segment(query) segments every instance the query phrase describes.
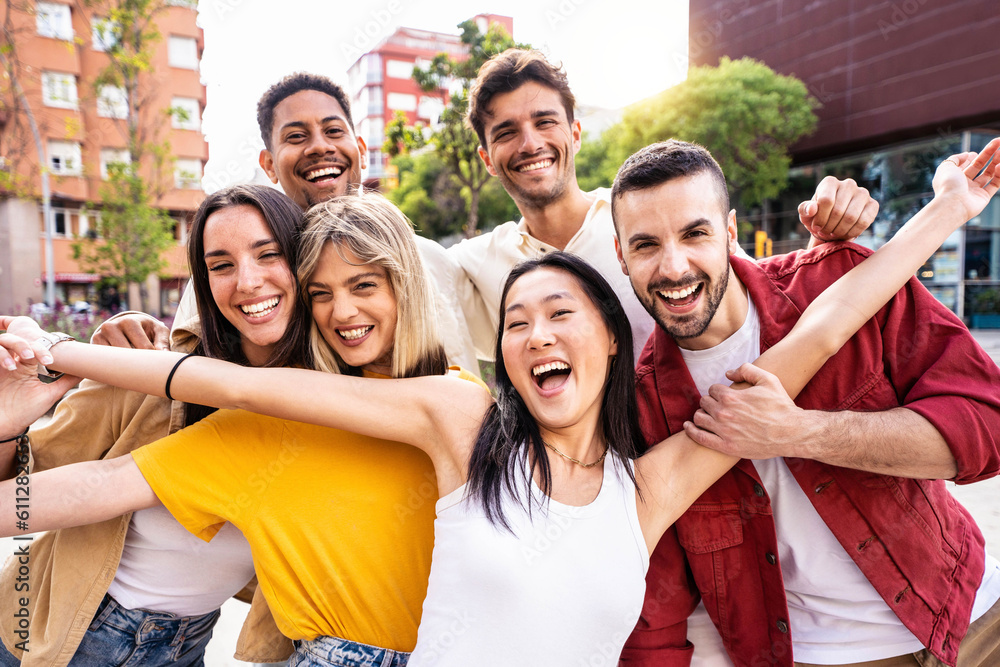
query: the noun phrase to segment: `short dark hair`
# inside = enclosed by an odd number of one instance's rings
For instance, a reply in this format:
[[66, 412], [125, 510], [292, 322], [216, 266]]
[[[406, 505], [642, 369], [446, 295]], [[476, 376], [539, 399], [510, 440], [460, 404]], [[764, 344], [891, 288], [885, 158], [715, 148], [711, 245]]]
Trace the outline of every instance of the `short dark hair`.
[[257, 120], [262, 139], [267, 149], [271, 150], [271, 135], [273, 131], [274, 117], [274, 110], [279, 103], [293, 94], [307, 90], [314, 90], [331, 96], [339, 103], [346, 115], [346, 119], [349, 126], [354, 129], [349, 99], [342, 87], [325, 76], [302, 72], [296, 72], [285, 77], [271, 87], [261, 96], [257, 106]]
[[666, 141], [649, 145], [630, 156], [620, 167], [613, 183], [611, 198], [613, 218], [616, 234], [618, 230], [618, 222], [615, 213], [616, 203], [625, 193], [652, 188], [674, 179], [698, 174], [706, 172], [712, 175], [717, 184], [724, 215], [729, 211], [729, 196], [725, 177], [720, 167], [708, 150], [697, 144], [671, 139]]
[[485, 128], [487, 118], [492, 116], [490, 109], [490, 103], [494, 96], [511, 92], [532, 81], [554, 90], [560, 95], [568, 122], [572, 123], [574, 119], [575, 98], [569, 87], [567, 76], [561, 67], [554, 66], [537, 50], [511, 48], [494, 56], [482, 65], [470, 89], [467, 122], [476, 133], [483, 148], [487, 147]]
[[[533, 501], [530, 489], [535, 468], [539, 469], [541, 480], [540, 488], [547, 497], [551, 493], [551, 471], [538, 424], [514, 386], [506, 370], [502, 342], [505, 325], [507, 297], [512, 286], [524, 275], [543, 268], [555, 269], [571, 275], [600, 313], [604, 324], [617, 342], [617, 355], [611, 366], [602, 400], [599, 424], [608, 448], [608, 455], [622, 461], [635, 459], [645, 447], [638, 419], [631, 325], [616, 294], [607, 281], [594, 267], [579, 257], [563, 251], [556, 251], [517, 264], [508, 275], [502, 291], [495, 354], [496, 402], [488, 409], [470, 456], [468, 482], [470, 495], [483, 510], [491, 524], [511, 530], [503, 511], [503, 496], [508, 493], [530, 513]], [[632, 469], [626, 464], [626, 469], [634, 484]]]
[[[303, 220], [301, 208], [285, 195], [273, 188], [261, 185], [234, 185], [207, 196], [195, 214], [188, 245], [188, 258], [201, 326], [200, 354], [246, 365], [250, 365], [243, 351], [239, 331], [222, 314], [212, 295], [205, 258], [204, 229], [211, 215], [223, 209], [238, 206], [250, 206], [261, 213], [292, 274], [292, 282], [298, 287], [295, 278], [298, 266], [298, 236]], [[311, 318], [302, 298], [296, 293], [292, 315], [287, 330], [266, 362], [265, 366], [311, 366], [307, 341], [308, 328]]]

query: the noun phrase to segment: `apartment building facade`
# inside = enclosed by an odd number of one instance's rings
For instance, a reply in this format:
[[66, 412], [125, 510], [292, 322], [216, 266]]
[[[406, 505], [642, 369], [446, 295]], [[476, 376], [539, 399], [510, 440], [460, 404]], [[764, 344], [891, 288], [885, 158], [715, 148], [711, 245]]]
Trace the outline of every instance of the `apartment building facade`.
[[[20, 86], [37, 122], [44, 158], [40, 160], [33, 142], [25, 141], [25, 118], [12, 91], [6, 91], [0, 115], [0, 168], [6, 171], [0, 198], [0, 313], [45, 300], [45, 229], [41, 201], [41, 171], [48, 171], [51, 191], [54, 274], [57, 300], [65, 304], [101, 301], [96, 285], [101, 276], [86, 272], [73, 258], [72, 244], [79, 238], [100, 236], [101, 187], [106, 183], [108, 164], [130, 160], [125, 122], [128, 107], [124, 88], [94, 85], [108, 63], [108, 15], [112, 0], [102, 7], [50, 0], [33, 2], [9, 15], [0, 7], [0, 18], [12, 27]], [[169, 147], [171, 173], [155, 173], [152, 159], [140, 162], [140, 172], [149, 184], [159, 183], [163, 193], [155, 203], [175, 220], [175, 245], [165, 253], [166, 269], [148, 280], [149, 310], [170, 315], [188, 275], [184, 248], [189, 220], [204, 197], [200, 182], [208, 152], [200, 123], [206, 95], [198, 73], [203, 40], [194, 1], [172, 0], [155, 15], [160, 38], [155, 44], [149, 70], [142, 75], [149, 125], [158, 125], [156, 144]]]
[[[369, 51], [358, 58], [348, 70], [348, 92], [351, 98], [352, 113], [358, 134], [366, 141], [368, 148], [368, 178], [373, 182], [387, 177], [388, 158], [382, 151], [385, 135], [385, 128], [398, 110], [406, 114], [408, 124], [422, 123], [431, 129], [437, 124], [451, 92], [448, 82], [441, 88], [432, 92], [423, 91], [411, 77], [415, 67], [426, 68], [437, 54], [444, 53], [455, 59], [462, 59], [468, 52], [458, 35], [400, 27]], [[500, 24], [509, 34], [513, 35], [513, 21], [511, 17], [488, 14], [481, 14], [474, 17], [480, 32], [485, 33], [491, 24]]]

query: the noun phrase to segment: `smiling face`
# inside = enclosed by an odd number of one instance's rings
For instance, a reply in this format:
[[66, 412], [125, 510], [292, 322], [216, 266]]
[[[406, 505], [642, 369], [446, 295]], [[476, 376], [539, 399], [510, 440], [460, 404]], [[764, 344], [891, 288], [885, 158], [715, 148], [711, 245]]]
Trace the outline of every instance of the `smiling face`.
[[206, 221], [203, 234], [205, 252], [204, 259], [208, 272], [211, 294], [222, 315], [239, 331], [243, 353], [252, 365], [264, 365], [275, 345], [284, 335], [293, 315], [296, 294], [295, 281], [287, 262], [260, 212], [252, 206], [243, 205], [224, 208], [212, 213]]
[[492, 98], [489, 105], [490, 114], [484, 128], [487, 144], [478, 150], [491, 174], [497, 176], [505, 189], [520, 207], [543, 208], [569, 192], [576, 183], [574, 156], [580, 150], [581, 130], [579, 121], [569, 122], [559, 92], [531, 80], [512, 92], [499, 94]]
[[385, 269], [374, 264], [366, 264], [344, 247], [328, 241], [323, 247], [316, 270], [308, 281], [307, 294], [311, 304], [312, 316], [323, 338], [346, 365], [390, 376], [392, 369], [392, 357], [397, 318], [397, 301]]
[[315, 90], [303, 90], [287, 97], [275, 106], [270, 150], [261, 151], [260, 164], [272, 181], [280, 184], [286, 194], [304, 209], [331, 198], [345, 194], [350, 186], [361, 184], [361, 170], [366, 167], [366, 145], [362, 138], [355, 135], [344, 110], [334, 97]]
[[523, 275], [512, 285], [507, 295], [501, 341], [504, 367], [514, 387], [544, 433], [579, 426], [597, 430], [603, 395], [611, 361], [617, 351], [617, 344], [604, 322], [600, 312], [575, 277], [565, 271], [551, 268], [539, 268]]
[[710, 173], [702, 172], [693, 175], [677, 178], [647, 189], [625, 192], [616, 203], [615, 209], [618, 234], [616, 245], [623, 268], [629, 276], [636, 295], [656, 321], [683, 347], [690, 349], [704, 349], [720, 343], [740, 327], [746, 312], [746, 301], [740, 289], [728, 289], [731, 272], [727, 255], [736, 242], [735, 210], [726, 214], [720, 202], [717, 184]]

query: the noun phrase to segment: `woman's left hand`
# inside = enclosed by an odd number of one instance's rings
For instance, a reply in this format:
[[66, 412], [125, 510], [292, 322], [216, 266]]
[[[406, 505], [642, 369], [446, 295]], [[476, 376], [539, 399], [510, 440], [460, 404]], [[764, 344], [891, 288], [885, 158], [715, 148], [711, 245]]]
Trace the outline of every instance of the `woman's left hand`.
[[[1000, 136], [989, 142], [980, 153], [969, 152], [952, 155], [939, 165], [932, 182], [936, 198], [948, 197], [955, 198], [964, 208], [966, 221], [981, 213], [990, 199], [1000, 188]], [[992, 163], [986, 166], [992, 158]]]

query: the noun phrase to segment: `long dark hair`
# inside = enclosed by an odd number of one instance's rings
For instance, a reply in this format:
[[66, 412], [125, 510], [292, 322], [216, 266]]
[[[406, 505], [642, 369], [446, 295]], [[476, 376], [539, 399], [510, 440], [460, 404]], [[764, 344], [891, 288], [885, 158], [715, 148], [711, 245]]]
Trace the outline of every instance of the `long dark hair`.
[[[254, 208], [264, 217], [266, 224], [286, 261], [294, 279], [298, 265], [298, 247], [297, 236], [302, 223], [302, 210], [285, 195], [270, 187], [258, 185], [236, 185], [217, 191], [205, 199], [195, 214], [188, 247], [188, 257], [201, 325], [200, 354], [245, 365], [249, 363], [243, 351], [239, 331], [221, 313], [211, 293], [208, 270], [205, 261], [204, 228], [211, 215], [223, 209], [236, 206], [249, 206]], [[309, 321], [309, 315], [301, 298], [297, 296], [288, 328], [264, 366], [309, 366], [306, 341]]]
[[[530, 484], [536, 467], [541, 471], [541, 489], [547, 497], [551, 489], [551, 470], [538, 425], [514, 387], [506, 370], [502, 347], [507, 296], [514, 283], [523, 276], [538, 269], [549, 268], [563, 271], [573, 276], [591, 301], [598, 309], [607, 328], [617, 341], [617, 357], [611, 366], [601, 406], [600, 427], [610, 455], [623, 462], [637, 457], [644, 445], [639, 427], [637, 403], [635, 393], [631, 326], [617, 296], [599, 272], [581, 258], [566, 252], [551, 252], [539, 258], [520, 263], [509, 273], [502, 292], [497, 339], [495, 347], [496, 400], [486, 414], [470, 458], [468, 483], [470, 496], [482, 505], [489, 522], [512, 531], [502, 509], [503, 494], [507, 492], [531, 514]], [[534, 460], [529, 471], [524, 473], [529, 453]], [[631, 480], [636, 482], [630, 465], [624, 465]]]

